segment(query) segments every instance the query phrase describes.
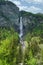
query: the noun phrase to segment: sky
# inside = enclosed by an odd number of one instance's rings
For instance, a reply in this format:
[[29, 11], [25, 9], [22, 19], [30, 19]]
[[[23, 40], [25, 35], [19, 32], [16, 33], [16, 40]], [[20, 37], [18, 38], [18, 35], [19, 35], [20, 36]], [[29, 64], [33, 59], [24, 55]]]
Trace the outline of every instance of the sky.
[[37, 13], [43, 13], [43, 0], [9, 0], [11, 1], [18, 6], [20, 11], [23, 10], [28, 12]]

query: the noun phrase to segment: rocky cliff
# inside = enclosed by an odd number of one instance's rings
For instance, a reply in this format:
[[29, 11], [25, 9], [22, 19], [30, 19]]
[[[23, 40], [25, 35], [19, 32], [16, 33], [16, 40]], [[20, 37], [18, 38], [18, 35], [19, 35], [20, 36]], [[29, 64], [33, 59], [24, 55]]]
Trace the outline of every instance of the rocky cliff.
[[[32, 14], [33, 13], [25, 12], [25, 11], [21, 11], [19, 12], [19, 8], [14, 4], [12, 2], [9, 1], [5, 1], [5, 2], [0, 2], [0, 27], [8, 27], [9, 29], [11, 27], [15, 28], [16, 31], [19, 32], [19, 19], [20, 17], [19, 16], [22, 16], [22, 21], [23, 21], [24, 35], [25, 33], [29, 32], [29, 31], [32, 32], [35, 28], [37, 29], [37, 28], [42, 30], [43, 29], [43, 14]], [[19, 15], [19, 14], [21, 14]], [[36, 27], [38, 27], [36, 28]]]
[[24, 31], [25, 33], [24, 34], [28, 32], [31, 32], [29, 33], [33, 32], [34, 28], [36, 30], [41, 30], [42, 32], [43, 28], [43, 14], [37, 13], [39, 14], [33, 14], [29, 12], [22, 11], [20, 12], [23, 20]]
[[18, 28], [19, 24], [18, 25], [19, 17], [19, 9], [16, 5], [9, 1], [3, 1], [5, 2], [0, 2], [0, 27], [9, 27], [7, 28], [12, 27], [14, 27], [18, 32], [18, 30], [19, 26]]

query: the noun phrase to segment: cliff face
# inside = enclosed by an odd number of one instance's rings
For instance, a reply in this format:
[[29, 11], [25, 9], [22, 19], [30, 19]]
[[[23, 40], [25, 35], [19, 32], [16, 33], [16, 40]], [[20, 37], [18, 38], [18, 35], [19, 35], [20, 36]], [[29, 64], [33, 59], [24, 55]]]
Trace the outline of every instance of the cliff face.
[[[37, 28], [42, 29], [43, 29], [43, 14], [34, 14], [27, 12], [23, 11], [19, 12], [19, 9], [16, 5], [9, 1], [5, 1], [7, 2], [0, 2], [0, 27], [6, 27], [10, 28], [11, 27], [15, 28], [16, 31], [19, 32], [19, 16], [23, 16], [22, 17], [23, 25], [24, 30], [23, 28], [24, 32], [24, 34], [30, 31], [30, 32], [34, 31], [32, 30], [37, 27]], [[19, 15], [19, 14], [20, 14], [21, 15]]]
[[16, 5], [9, 1], [5, 1], [7, 2], [0, 2], [0, 27], [14, 27], [18, 32], [18, 30], [19, 26], [18, 28], [19, 24], [18, 25], [19, 17], [19, 9]]
[[43, 14], [33, 14], [28, 12], [22, 11], [21, 10], [21, 15], [23, 19], [24, 32], [24, 34], [28, 32], [32, 32], [33, 30], [37, 28], [39, 30], [43, 30]]

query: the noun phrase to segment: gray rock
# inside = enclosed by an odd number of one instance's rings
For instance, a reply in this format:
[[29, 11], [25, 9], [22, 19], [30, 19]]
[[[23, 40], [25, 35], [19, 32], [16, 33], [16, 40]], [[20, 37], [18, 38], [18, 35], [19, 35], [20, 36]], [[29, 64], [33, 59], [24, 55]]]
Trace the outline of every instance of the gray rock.
[[18, 25], [19, 21], [19, 9], [16, 5], [9, 1], [5, 1], [7, 2], [0, 2], [0, 26], [3, 27], [7, 27], [5, 26], [10, 27], [11, 27], [18, 28], [14, 30], [18, 30], [19, 23]]

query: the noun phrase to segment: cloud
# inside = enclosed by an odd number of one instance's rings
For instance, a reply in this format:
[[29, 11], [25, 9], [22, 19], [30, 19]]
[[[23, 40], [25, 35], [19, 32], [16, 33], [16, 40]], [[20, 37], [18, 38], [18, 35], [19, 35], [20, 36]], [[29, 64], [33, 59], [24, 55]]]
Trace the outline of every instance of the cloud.
[[25, 10], [29, 7], [25, 6], [17, 6], [21, 9], [19, 10]]
[[17, 5], [18, 6], [22, 5], [20, 4], [22, 3], [18, 0], [8, 0], [11, 1]]
[[33, 6], [30, 6], [30, 8], [28, 8], [28, 12], [29, 11], [33, 13], [37, 13], [41, 11], [41, 9], [37, 7]]
[[26, 2], [31, 3], [40, 4], [38, 3], [43, 3], [43, 0], [25, 0]]
[[38, 9], [38, 7], [33, 5], [29, 7], [29, 6], [22, 5], [23, 2], [26, 2], [31, 4], [32, 3], [43, 3], [43, 1], [41, 0], [9, 0], [16, 4], [19, 8], [20, 12], [22, 10], [29, 12], [36, 13], [40, 13], [41, 11], [41, 14], [43, 9], [39, 7]]
[[17, 5], [21, 5], [21, 2], [19, 1], [15, 1], [13, 2]]
[[29, 6], [31, 7], [25, 6], [19, 6], [20, 10], [23, 10], [28, 12], [37, 13], [39, 12], [40, 13], [42, 9], [39, 8], [34, 6]]

